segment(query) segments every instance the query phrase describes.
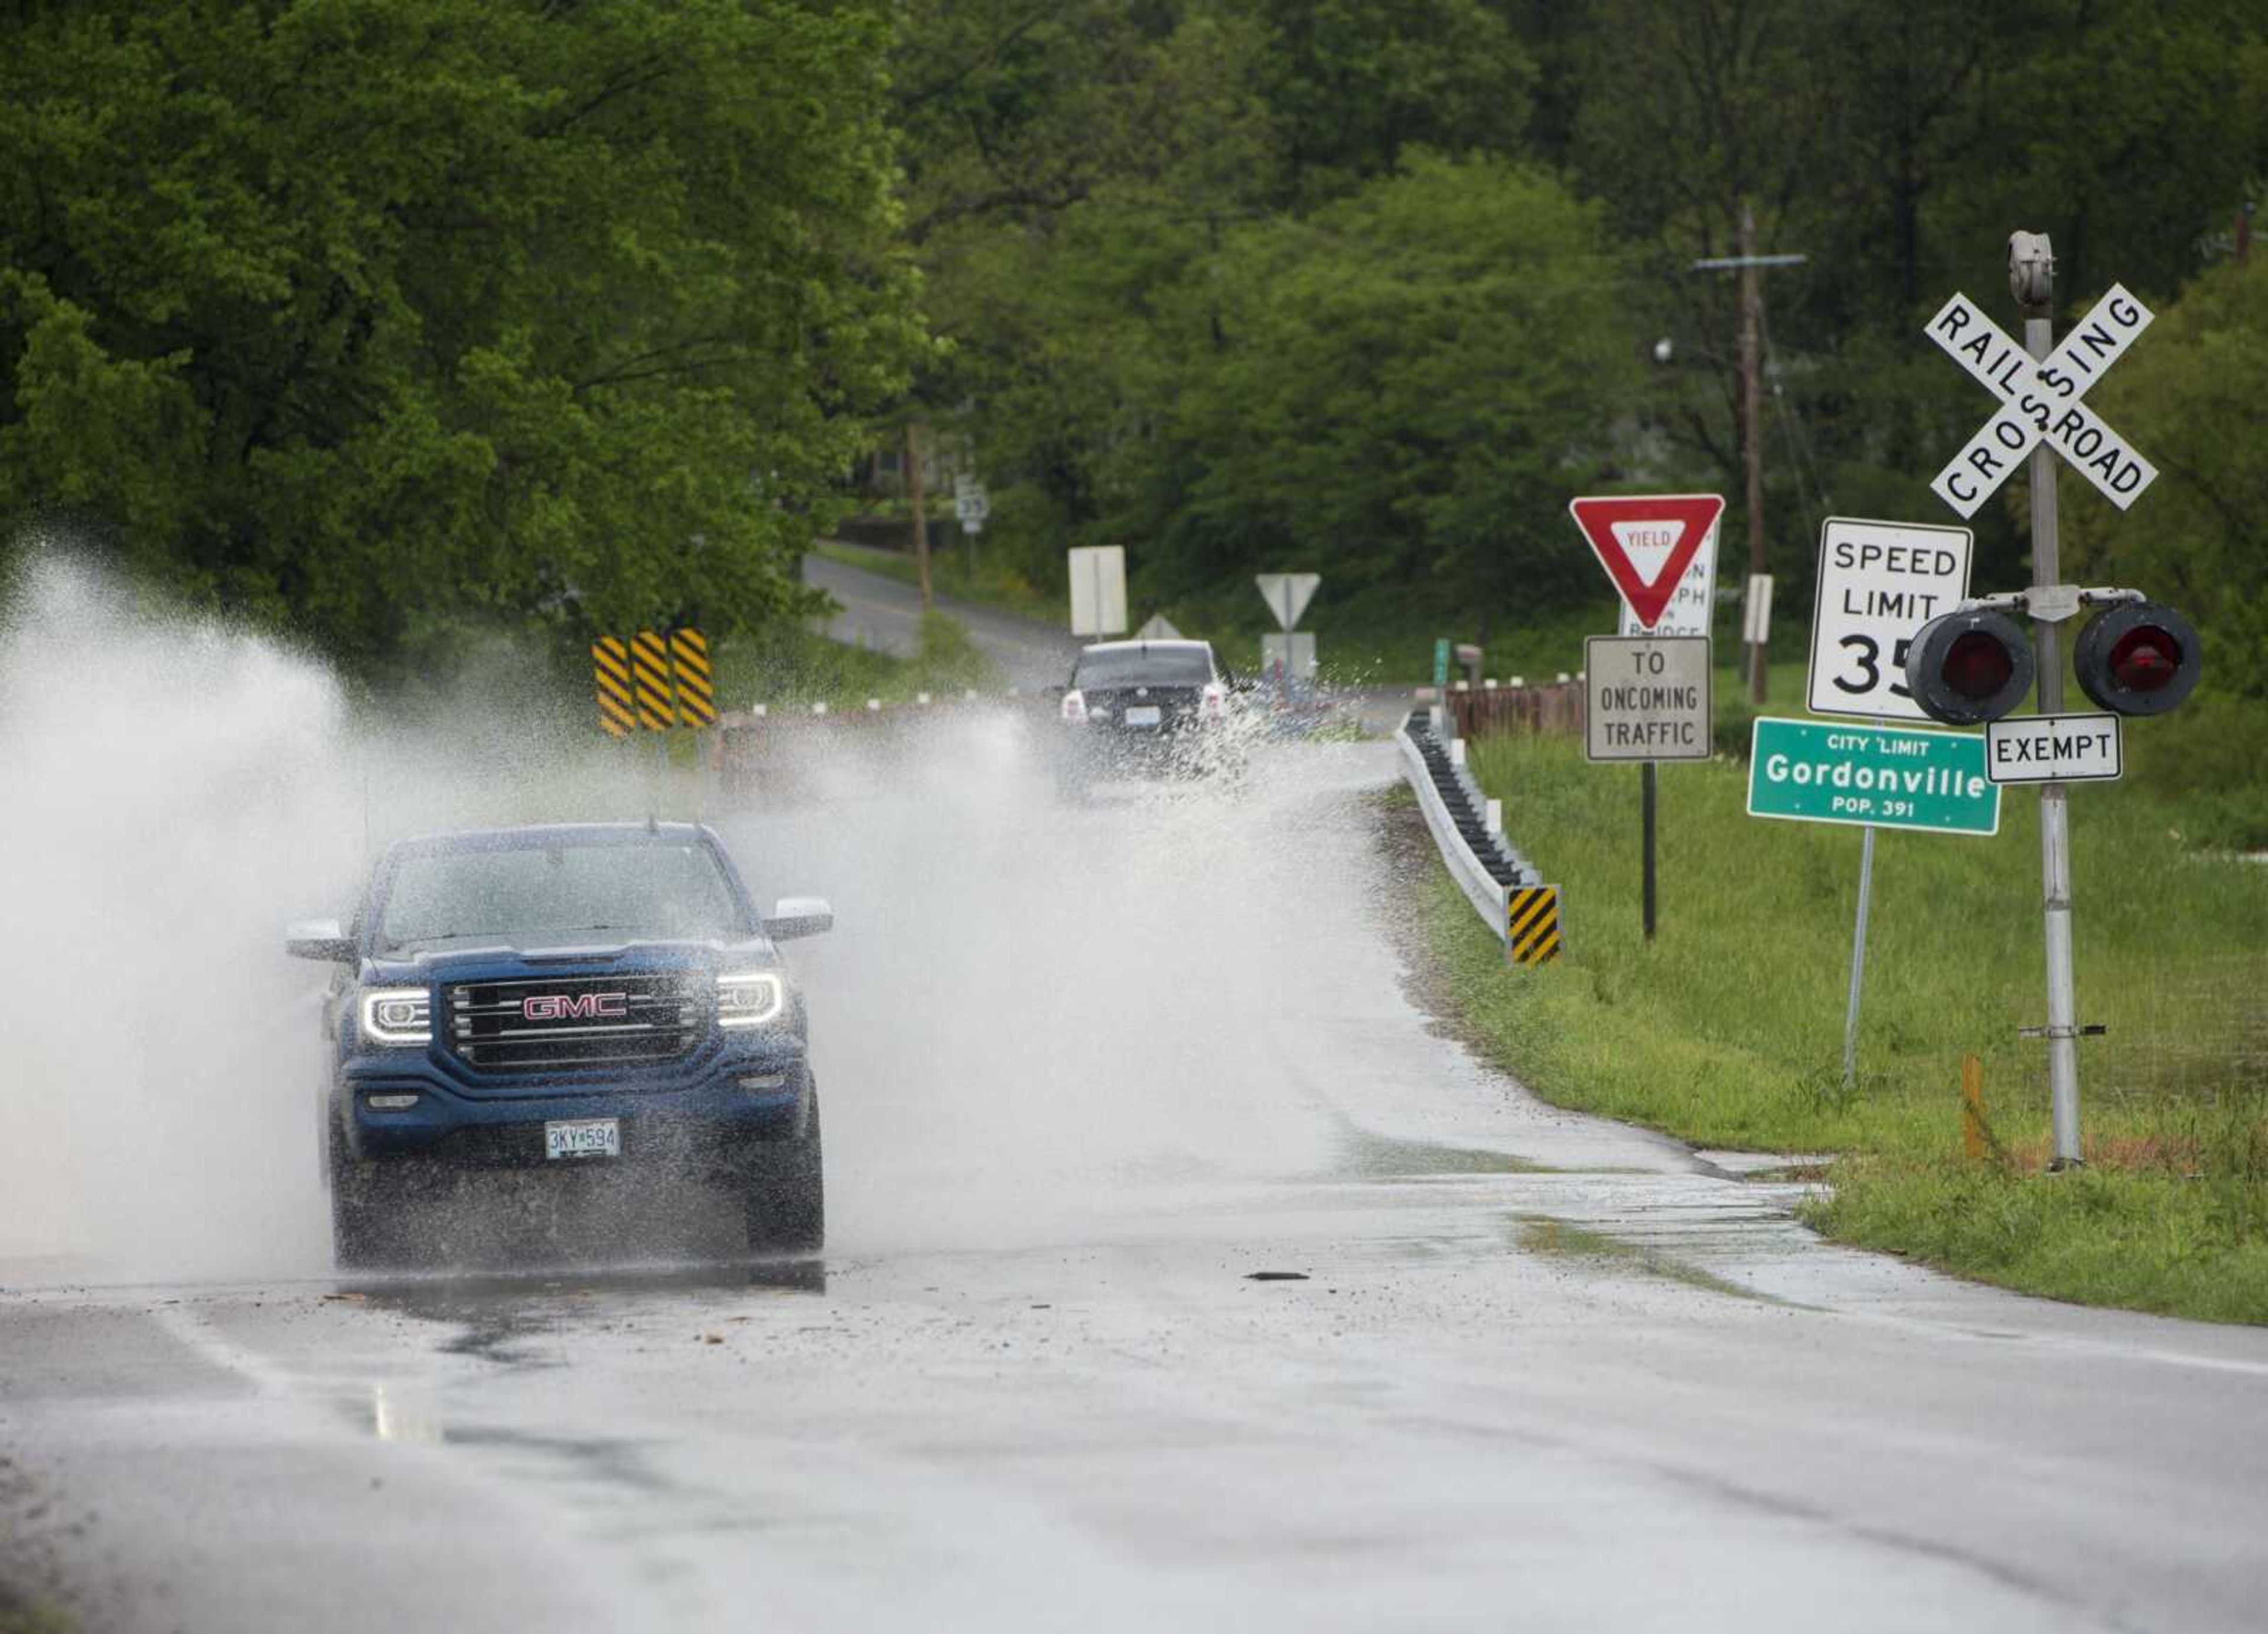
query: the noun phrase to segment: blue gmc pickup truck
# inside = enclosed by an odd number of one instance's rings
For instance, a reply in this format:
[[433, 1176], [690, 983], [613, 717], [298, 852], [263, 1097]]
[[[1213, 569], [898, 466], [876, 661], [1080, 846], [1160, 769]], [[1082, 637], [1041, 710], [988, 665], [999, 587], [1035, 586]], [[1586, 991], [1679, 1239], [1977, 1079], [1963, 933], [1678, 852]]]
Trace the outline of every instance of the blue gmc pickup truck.
[[439, 1171], [475, 1167], [619, 1165], [725, 1181], [744, 1196], [751, 1249], [806, 1252], [821, 1246], [824, 1218], [820, 1110], [806, 1054], [805, 1008], [775, 944], [830, 929], [833, 914], [821, 898], [784, 898], [762, 917], [716, 835], [703, 826], [652, 823], [537, 827], [451, 833], [401, 842], [382, 853], [350, 927], [323, 920], [291, 925], [285, 944], [291, 955], [337, 964], [323, 1019], [335, 1053], [321, 1119], [336, 1260], [350, 1268], [387, 1262], [409, 1252], [421, 1192]]

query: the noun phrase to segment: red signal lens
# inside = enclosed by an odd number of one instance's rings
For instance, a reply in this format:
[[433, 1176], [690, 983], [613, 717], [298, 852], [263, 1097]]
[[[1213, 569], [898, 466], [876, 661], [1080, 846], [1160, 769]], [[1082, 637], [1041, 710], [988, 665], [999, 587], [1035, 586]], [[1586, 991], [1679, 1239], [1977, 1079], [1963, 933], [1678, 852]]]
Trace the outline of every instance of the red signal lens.
[[1990, 698], [2009, 684], [2014, 673], [2013, 661], [2006, 646], [1990, 635], [1972, 630], [1958, 636], [1948, 648], [1940, 670], [1946, 685], [1958, 695], [1970, 699]]
[[2123, 634], [2113, 645], [2108, 662], [2110, 672], [2121, 686], [2136, 693], [2155, 693], [2168, 686], [2177, 674], [2183, 656], [2180, 644], [2167, 629], [2152, 625], [2140, 625]]

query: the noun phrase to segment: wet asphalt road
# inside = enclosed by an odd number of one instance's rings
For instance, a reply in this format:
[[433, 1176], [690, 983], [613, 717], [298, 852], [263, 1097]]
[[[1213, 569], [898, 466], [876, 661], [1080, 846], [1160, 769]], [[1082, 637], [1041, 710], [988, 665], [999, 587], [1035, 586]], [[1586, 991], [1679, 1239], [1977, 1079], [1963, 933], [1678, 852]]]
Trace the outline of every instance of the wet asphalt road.
[[[1410, 819], [1376, 802], [1393, 761], [1379, 743], [1263, 752], [1246, 795], [1143, 792], [1070, 813], [1032, 805], [1012, 721], [942, 743], [932, 759], [724, 825], [760, 890], [829, 894], [842, 928], [802, 955], [829, 1129], [830, 1252], [804, 1265], [568, 1270], [342, 1284], [321, 1274], [316, 1223], [261, 1275], [138, 1280], [101, 1265], [0, 1265], [0, 1534], [76, 1587], [90, 1629], [2243, 1629], [2261, 1627], [2268, 1581], [2268, 1336], [2023, 1301], [1819, 1244], [1789, 1220], [1795, 1187], [1734, 1177], [1738, 1161], [1541, 1107], [1433, 1028], [1403, 989]], [[700, 1248], [697, 1198], [671, 1253]]]
[[[802, 574], [805, 584], [826, 590], [842, 607], [828, 622], [826, 632], [837, 642], [874, 648], [900, 657], [912, 657], [918, 650], [919, 593], [914, 586], [814, 555], [803, 557]], [[1066, 631], [998, 610], [939, 595], [935, 604], [963, 624], [976, 645], [995, 660], [1009, 685], [1025, 692], [1065, 684], [1081, 642]]]

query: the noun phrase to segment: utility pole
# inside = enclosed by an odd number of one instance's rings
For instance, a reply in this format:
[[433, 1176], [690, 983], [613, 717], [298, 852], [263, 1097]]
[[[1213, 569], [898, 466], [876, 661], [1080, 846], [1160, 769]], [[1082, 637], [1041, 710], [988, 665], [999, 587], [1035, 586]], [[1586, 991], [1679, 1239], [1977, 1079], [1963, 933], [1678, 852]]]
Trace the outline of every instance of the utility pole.
[[[1739, 237], [1742, 317], [1741, 354], [1743, 374], [1743, 413], [1746, 461], [1746, 499], [1749, 550], [1749, 572], [1752, 578], [1765, 572], [1765, 548], [1763, 512], [1762, 400], [1759, 357], [1762, 292], [1756, 256], [1754, 214], [1749, 202], [1742, 200]], [[1763, 704], [1767, 695], [1763, 644], [1750, 643], [1748, 648], [1749, 696], [1753, 703]]]
[[929, 536], [924, 506], [919, 423], [909, 421], [905, 431], [904, 459], [912, 516], [912, 527], [922, 607], [927, 612], [933, 605]]
[[[2067, 784], [2046, 781], [2039, 784], [2047, 997], [2047, 1034], [2055, 1170], [2076, 1167], [2082, 1164], [2077, 1071], [2077, 1026], [2071, 913], [2072, 879]], [[2053, 349], [2053, 255], [2048, 235], [2017, 232], [2008, 244], [2010, 289], [2025, 313], [2025, 345], [2034, 358], [2044, 359]], [[2057, 455], [2044, 440], [2031, 452], [2029, 467], [2031, 548], [2035, 590], [2060, 583]], [[2064, 707], [2064, 667], [2060, 623], [2051, 619], [2034, 619], [2037, 710], [2043, 716], [2060, 715]]]
[[[1741, 274], [1742, 401], [1743, 438], [1746, 455], [1746, 495], [1751, 579], [1767, 571], [1763, 508], [1763, 423], [1760, 357], [1763, 305], [1760, 269], [1803, 264], [1808, 259], [1802, 254], [1763, 255], [1756, 253], [1753, 208], [1744, 196], [1740, 204], [1737, 256], [1698, 260], [1690, 265], [1694, 271], [1736, 270]], [[1757, 705], [1766, 700], [1765, 648], [1761, 642], [1746, 644], [1749, 697]]]

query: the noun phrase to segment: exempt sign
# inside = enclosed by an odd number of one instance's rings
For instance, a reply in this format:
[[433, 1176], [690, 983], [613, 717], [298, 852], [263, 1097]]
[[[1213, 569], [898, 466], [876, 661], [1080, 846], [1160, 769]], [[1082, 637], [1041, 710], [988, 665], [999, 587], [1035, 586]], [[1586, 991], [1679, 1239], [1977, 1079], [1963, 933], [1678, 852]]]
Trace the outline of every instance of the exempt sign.
[[1748, 809], [1752, 816], [1980, 835], [1997, 833], [2000, 791], [1986, 777], [1983, 741], [1976, 735], [1759, 717], [1753, 731]]

